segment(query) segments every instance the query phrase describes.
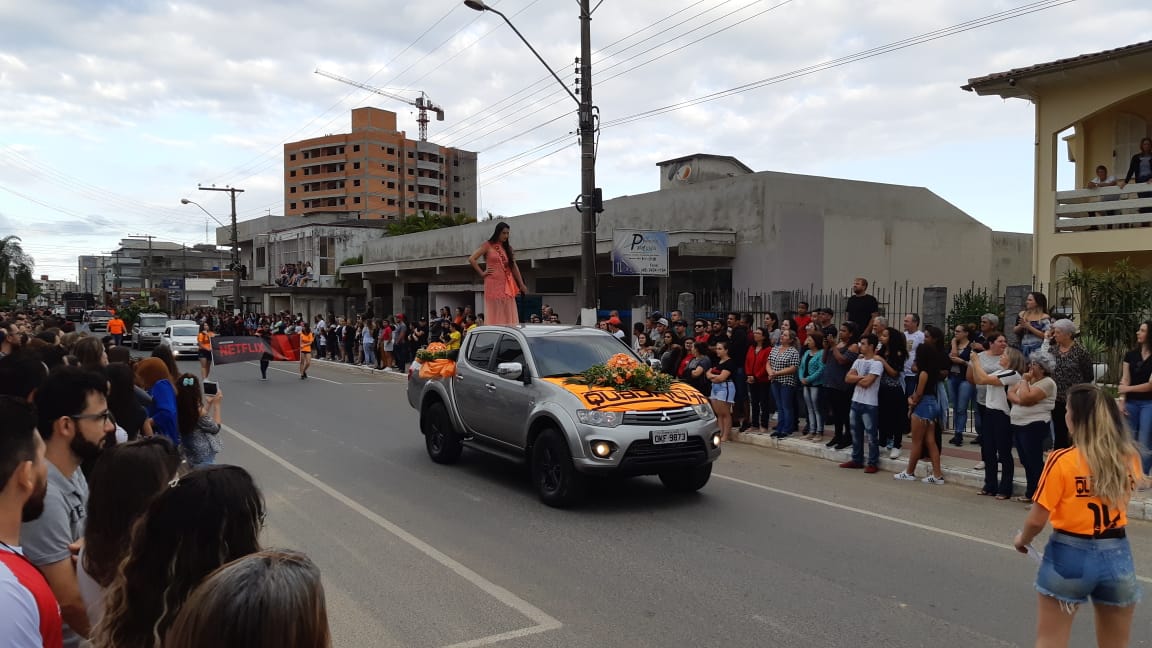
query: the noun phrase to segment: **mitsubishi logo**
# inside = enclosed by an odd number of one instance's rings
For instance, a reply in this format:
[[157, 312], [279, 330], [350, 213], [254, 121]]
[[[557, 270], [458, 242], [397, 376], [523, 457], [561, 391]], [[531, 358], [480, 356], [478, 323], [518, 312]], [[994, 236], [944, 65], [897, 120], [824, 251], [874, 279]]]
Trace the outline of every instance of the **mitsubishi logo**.
[[669, 422], [671, 419], [667, 411], [662, 411], [661, 414], [661, 419], [659, 419], [663, 422]]

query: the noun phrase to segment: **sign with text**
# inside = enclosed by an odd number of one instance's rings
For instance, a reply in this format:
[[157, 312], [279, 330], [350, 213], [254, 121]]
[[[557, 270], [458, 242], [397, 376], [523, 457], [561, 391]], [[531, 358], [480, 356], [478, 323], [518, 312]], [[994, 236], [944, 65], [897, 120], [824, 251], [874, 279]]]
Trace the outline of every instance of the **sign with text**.
[[669, 275], [668, 254], [668, 233], [663, 231], [614, 230], [612, 254], [612, 276], [652, 276], [665, 277]]
[[272, 355], [272, 359], [278, 361], [299, 361], [299, 335], [295, 334], [290, 335], [276, 334], [271, 337], [271, 344], [257, 336], [212, 336], [213, 360], [215, 364], [226, 364], [253, 361], [258, 361], [267, 353]]

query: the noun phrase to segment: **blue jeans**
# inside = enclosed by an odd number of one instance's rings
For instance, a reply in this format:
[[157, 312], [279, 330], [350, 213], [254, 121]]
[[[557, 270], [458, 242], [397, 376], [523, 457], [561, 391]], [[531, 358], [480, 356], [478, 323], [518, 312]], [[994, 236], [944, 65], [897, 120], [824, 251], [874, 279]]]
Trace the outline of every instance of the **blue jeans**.
[[375, 365], [374, 344], [369, 342], [362, 345], [363, 356], [365, 365]]
[[[1129, 424], [1138, 443], [1145, 449], [1152, 449], [1152, 400], [1136, 400], [1130, 401], [1126, 399], [1125, 410]], [[1152, 456], [1142, 455], [1142, 470], [1146, 475], [1152, 469]]]
[[1044, 466], [1043, 451], [1043, 441], [1050, 433], [1050, 421], [1031, 423], [1023, 426], [1011, 425], [1012, 432], [1019, 457], [1025, 471], [1026, 481], [1025, 497], [1031, 499], [1036, 491]]
[[851, 407], [852, 461], [860, 464], [864, 464], [864, 435], [867, 434], [869, 447], [867, 465], [874, 466], [878, 464], [879, 458], [879, 450], [877, 426], [878, 420], [878, 407], [852, 401]]
[[821, 387], [813, 385], [807, 385], [802, 388], [804, 401], [807, 413], [808, 429], [810, 434], [824, 435], [824, 407], [823, 396]]
[[967, 381], [963, 376], [950, 375], [947, 382], [949, 399], [954, 411], [954, 439], [960, 439], [966, 429], [969, 409], [975, 394], [975, 386]]
[[[1013, 431], [1008, 413], [980, 406], [983, 410], [982, 418], [983, 422], [982, 430], [981, 458], [984, 463], [984, 492], [1008, 497], [1012, 496], [1015, 461], [1012, 455]], [[999, 479], [997, 479], [997, 470], [999, 466]]]
[[782, 435], [792, 434], [796, 429], [795, 398], [796, 387], [773, 381], [771, 385], [771, 393], [777, 405], [778, 417], [777, 432]]

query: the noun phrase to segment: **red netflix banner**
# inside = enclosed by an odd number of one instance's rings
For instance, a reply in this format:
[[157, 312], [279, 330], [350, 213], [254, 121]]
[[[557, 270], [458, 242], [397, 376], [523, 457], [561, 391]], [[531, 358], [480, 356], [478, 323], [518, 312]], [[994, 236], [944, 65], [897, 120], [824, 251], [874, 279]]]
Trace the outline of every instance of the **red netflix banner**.
[[282, 361], [300, 361], [300, 343], [298, 334], [275, 334], [271, 336], [271, 351], [275, 360]]
[[270, 353], [275, 361], [299, 361], [299, 335], [295, 334], [289, 335], [277, 334], [272, 336], [270, 344], [260, 337], [256, 336], [216, 336], [212, 337], [213, 360], [215, 364], [225, 364], [250, 361], [259, 361], [265, 353]]

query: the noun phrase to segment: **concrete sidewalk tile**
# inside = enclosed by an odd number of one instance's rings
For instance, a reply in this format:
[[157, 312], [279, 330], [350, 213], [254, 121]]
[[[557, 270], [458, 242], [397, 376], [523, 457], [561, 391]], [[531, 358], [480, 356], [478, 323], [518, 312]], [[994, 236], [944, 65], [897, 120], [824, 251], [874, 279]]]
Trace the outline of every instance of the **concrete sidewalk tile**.
[[[850, 448], [838, 451], [823, 445], [827, 441], [813, 442], [796, 437], [777, 439], [763, 433], [732, 433], [738, 442], [826, 460], [831, 462], [840, 463], [850, 459]], [[946, 483], [979, 490], [984, 486], [984, 470], [973, 470], [979, 459], [978, 453], [959, 449], [942, 454], [942, 470]], [[1128, 507], [1128, 515], [1130, 519], [1152, 520], [1152, 491], [1137, 492]], [[901, 458], [896, 460], [886, 458], [887, 450], [883, 448], [878, 466], [881, 470], [896, 473], [906, 469], [910, 443], [906, 439]], [[1022, 468], [1017, 467], [1014, 479], [1013, 495], [1023, 495], [1027, 487]], [[929, 474], [930, 462], [922, 460], [917, 465], [916, 476], [921, 479]]]

